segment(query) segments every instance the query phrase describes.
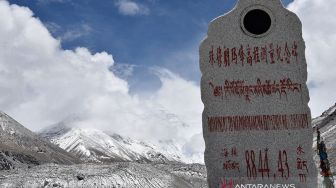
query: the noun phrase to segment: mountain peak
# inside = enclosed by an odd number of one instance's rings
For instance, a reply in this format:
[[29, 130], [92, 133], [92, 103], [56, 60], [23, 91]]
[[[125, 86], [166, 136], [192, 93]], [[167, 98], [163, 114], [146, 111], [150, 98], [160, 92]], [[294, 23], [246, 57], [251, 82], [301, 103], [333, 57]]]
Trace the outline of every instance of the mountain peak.
[[69, 152], [74, 154], [84, 161], [102, 163], [107, 163], [119, 161], [128, 161], [151, 162], [159, 163], [176, 162], [181, 162], [181, 157], [175, 150], [175, 153], [166, 151], [162, 148], [153, 144], [125, 137], [115, 133], [111, 133], [107, 131], [103, 131], [95, 129], [74, 127], [71, 128], [63, 123], [55, 125], [43, 130], [40, 134], [43, 137], [48, 139], [55, 144]]
[[321, 116], [326, 116], [331, 115], [335, 113], [336, 113], [336, 103], [327, 110], [323, 112]]

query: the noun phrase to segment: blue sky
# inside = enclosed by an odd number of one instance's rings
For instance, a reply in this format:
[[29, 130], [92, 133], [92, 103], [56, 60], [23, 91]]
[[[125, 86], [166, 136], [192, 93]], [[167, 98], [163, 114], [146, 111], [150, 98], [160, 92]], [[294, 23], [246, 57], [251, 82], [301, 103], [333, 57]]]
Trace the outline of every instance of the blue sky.
[[[223, 14], [232, 8], [236, 2], [232, 0], [215, 1], [211, 0], [92, 0], [34, 0], [0, 1], [0, 45], [0, 60], [0, 110], [5, 112], [30, 129], [36, 131], [67, 119], [77, 119], [76, 126], [96, 128], [143, 140], [175, 139], [195, 161], [203, 158], [204, 148], [199, 147], [203, 142], [201, 121], [203, 106], [201, 100], [199, 84], [200, 76], [198, 50], [200, 41], [205, 37], [208, 23], [214, 18]], [[336, 48], [336, 31], [335, 13], [336, 1], [330, 1], [327, 6], [324, 1], [308, 0], [296, 0], [288, 6], [288, 9], [296, 13], [302, 21], [303, 35], [306, 46], [306, 56], [308, 68], [308, 82], [310, 97], [310, 107], [315, 118], [335, 102], [335, 92], [336, 68], [334, 60], [334, 52]], [[169, 118], [173, 119], [175, 123], [170, 123]]]
[[[73, 49], [79, 46], [85, 47], [89, 49], [93, 52], [105, 51], [113, 55], [114, 59], [117, 64], [133, 64], [133, 75], [127, 78], [132, 92], [143, 93], [160, 88], [160, 82], [158, 77], [153, 74], [150, 67], [165, 67], [178, 74], [186, 79], [199, 82], [200, 76], [198, 65], [198, 46], [200, 42], [205, 35], [208, 23], [216, 17], [232, 9], [236, 2], [235, 0], [143, 0], [136, 1], [122, 0], [38, 0], [11, 0], [10, 3], [29, 7], [34, 13], [48, 28], [55, 38], [61, 38], [62, 48], [67, 49]], [[121, 4], [127, 2], [134, 2], [140, 9], [134, 12], [128, 13], [121, 9]], [[291, 0], [283, 0], [286, 6]]]

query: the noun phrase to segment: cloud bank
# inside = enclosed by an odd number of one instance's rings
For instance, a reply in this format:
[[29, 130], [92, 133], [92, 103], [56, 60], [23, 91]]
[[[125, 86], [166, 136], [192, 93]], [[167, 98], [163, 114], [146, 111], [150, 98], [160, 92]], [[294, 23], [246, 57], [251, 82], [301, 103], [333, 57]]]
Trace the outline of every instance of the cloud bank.
[[137, 15], [146, 15], [150, 12], [148, 7], [142, 4], [138, 3], [134, 1], [128, 0], [119, 0], [116, 2], [116, 6], [118, 7], [119, 14], [120, 13], [124, 15], [132, 16]]
[[32, 11], [28, 8], [12, 5], [5, 1], [0, 1], [0, 109], [12, 116], [25, 126], [33, 130], [37, 130], [69, 118], [79, 117], [73, 126], [90, 127], [109, 130], [127, 136], [150, 141], [167, 140], [174, 140], [192, 158], [203, 160], [199, 157], [203, 151], [203, 146], [185, 145], [196, 139], [199, 143], [203, 143], [202, 136], [194, 137], [201, 133], [201, 112], [202, 108], [198, 84], [183, 79], [168, 70], [156, 67], [154, 71], [161, 79], [162, 87], [156, 92], [144, 99], [129, 93], [129, 87], [127, 81], [118, 76], [111, 71], [115, 65], [112, 55], [105, 52], [92, 54], [87, 48], [79, 47], [74, 50], [63, 50], [60, 44], [60, 40], [54, 38], [40, 20], [34, 17]]
[[310, 105], [313, 116], [318, 116], [325, 110], [336, 102], [335, 96], [336, 90], [336, 86], [335, 82], [336, 78], [336, 68], [335, 64], [334, 51], [336, 48], [336, 24], [335, 20], [336, 14], [335, 9], [336, 5], [336, 1], [306, 0], [296, 0], [288, 6], [289, 9], [297, 14], [301, 20], [303, 25], [303, 36], [306, 43], [306, 56], [308, 67], [308, 84], [310, 91]]

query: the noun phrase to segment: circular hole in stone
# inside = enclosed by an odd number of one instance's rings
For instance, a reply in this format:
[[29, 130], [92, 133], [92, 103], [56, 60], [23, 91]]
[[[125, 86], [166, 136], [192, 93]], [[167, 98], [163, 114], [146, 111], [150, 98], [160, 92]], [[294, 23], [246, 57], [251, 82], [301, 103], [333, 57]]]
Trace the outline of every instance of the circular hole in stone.
[[267, 32], [270, 28], [272, 23], [270, 15], [266, 12], [260, 9], [255, 9], [248, 12], [247, 13], [244, 18], [243, 23], [244, 26], [247, 31], [255, 35], [261, 35]]

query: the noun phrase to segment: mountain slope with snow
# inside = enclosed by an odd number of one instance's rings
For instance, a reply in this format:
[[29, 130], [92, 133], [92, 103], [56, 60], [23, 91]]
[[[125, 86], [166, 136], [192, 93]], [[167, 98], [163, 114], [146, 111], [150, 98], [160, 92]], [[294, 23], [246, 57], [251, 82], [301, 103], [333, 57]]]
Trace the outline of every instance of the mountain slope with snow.
[[329, 124], [331, 125], [336, 123], [336, 104], [332, 106], [329, 109], [322, 113], [322, 115], [318, 117], [313, 119], [312, 121], [313, 127], [324, 127]]
[[[330, 152], [336, 152], [336, 151], [334, 151], [336, 148], [336, 103], [335, 105], [329, 108], [329, 109], [322, 113], [322, 115], [312, 120], [312, 124], [314, 128], [319, 128], [321, 133], [321, 138], [324, 142], [325, 141], [327, 148], [329, 148]], [[316, 140], [314, 143], [314, 147], [316, 147]]]
[[[334, 173], [334, 177], [336, 177], [336, 124], [336, 104], [335, 104], [327, 110], [326, 111], [322, 113], [322, 115], [312, 120], [312, 124], [314, 128], [319, 128], [321, 133], [321, 140], [325, 141], [326, 146], [331, 169], [332, 173]], [[321, 170], [319, 166], [320, 163], [318, 155], [316, 153], [315, 158], [316, 164], [319, 172]], [[322, 184], [322, 180], [323, 181], [331, 183], [329, 178], [324, 178], [324, 181], [320, 175], [319, 178], [320, 184]], [[314, 136], [313, 148], [316, 150], [317, 145], [316, 140], [316, 132]]]
[[89, 129], [74, 127], [69, 127], [64, 123], [60, 123], [41, 131], [40, 136], [44, 137], [65, 150], [75, 155], [84, 161], [88, 162], [107, 163], [125, 161], [150, 162], [160, 163], [173, 162], [182, 162], [182, 158], [179, 152], [180, 149], [172, 143], [167, 142], [163, 145], [166, 147], [159, 147], [153, 144], [128, 138], [115, 134], [95, 129]]
[[8, 115], [0, 111], [0, 170], [7, 170], [15, 168], [19, 165], [24, 165], [29, 166], [47, 163], [70, 164], [78, 163], [81, 161], [74, 156], [60, 148], [44, 139], [39, 137], [38, 135], [27, 129]]

